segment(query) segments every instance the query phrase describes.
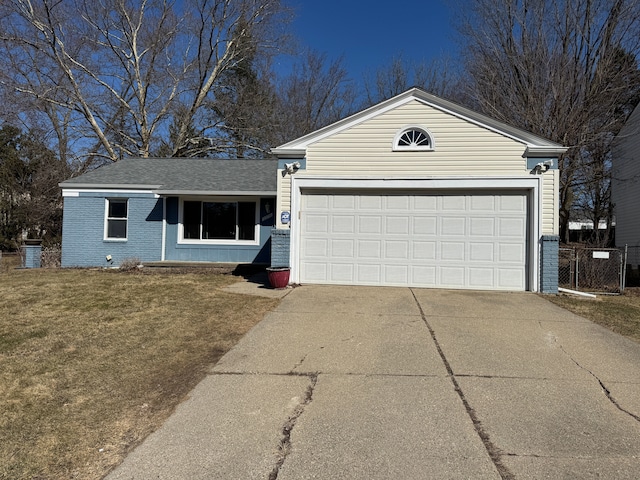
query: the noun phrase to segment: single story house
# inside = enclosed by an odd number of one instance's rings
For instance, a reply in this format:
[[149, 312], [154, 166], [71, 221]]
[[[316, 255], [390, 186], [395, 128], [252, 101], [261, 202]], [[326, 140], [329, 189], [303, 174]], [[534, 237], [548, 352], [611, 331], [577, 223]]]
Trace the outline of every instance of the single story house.
[[80, 267], [118, 265], [125, 259], [137, 258], [143, 262], [182, 261], [199, 262], [270, 263], [270, 236], [274, 223], [277, 160], [228, 160], [193, 158], [131, 158], [101, 167], [60, 184], [64, 201], [63, 220], [62, 267]]
[[616, 221], [616, 237], [615, 242], [617, 247], [629, 246], [627, 263], [635, 268], [640, 267], [640, 211], [638, 207], [640, 203], [640, 164], [638, 152], [640, 152], [640, 105], [638, 105], [631, 114], [613, 142], [612, 151], [612, 200], [614, 204], [614, 210]]
[[[272, 266], [290, 267], [290, 282], [350, 285], [376, 285], [557, 292], [558, 216], [558, 158], [567, 148], [414, 88], [356, 114], [272, 150], [277, 160], [233, 161], [195, 160], [201, 167], [199, 174], [190, 174], [190, 159], [163, 159], [156, 169], [152, 159], [122, 161], [60, 184], [64, 191], [63, 266], [87, 264], [107, 255], [136, 256], [142, 259], [256, 262], [266, 258]], [[248, 197], [255, 203], [255, 233], [251, 240], [241, 239], [239, 219], [234, 238], [203, 238], [208, 205], [233, 203], [238, 220], [241, 202]], [[221, 165], [207, 162], [222, 162], [224, 172], [237, 163], [260, 179], [257, 184], [246, 185], [244, 176], [219, 176]], [[126, 227], [116, 225], [121, 219], [127, 220], [126, 234], [112, 238]], [[270, 233], [271, 255], [265, 249]], [[91, 217], [91, 225], [82, 222]]]

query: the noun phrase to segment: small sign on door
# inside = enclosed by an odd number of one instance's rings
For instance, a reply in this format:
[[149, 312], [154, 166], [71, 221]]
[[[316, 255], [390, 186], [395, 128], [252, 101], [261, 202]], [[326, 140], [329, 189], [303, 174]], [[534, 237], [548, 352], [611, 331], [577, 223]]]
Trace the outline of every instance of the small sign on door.
[[604, 251], [593, 251], [593, 258], [605, 259], [609, 259], [610, 257], [610, 252]]

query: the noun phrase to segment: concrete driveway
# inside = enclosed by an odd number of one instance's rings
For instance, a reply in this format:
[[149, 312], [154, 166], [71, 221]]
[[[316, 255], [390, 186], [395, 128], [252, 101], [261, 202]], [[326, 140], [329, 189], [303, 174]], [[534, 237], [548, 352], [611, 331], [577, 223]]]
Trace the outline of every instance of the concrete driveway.
[[640, 346], [559, 308], [534, 294], [476, 292], [394, 288], [306, 286], [293, 289], [274, 312], [269, 314], [225, 356], [158, 432], [154, 433], [109, 476], [108, 480], [157, 478], [176, 479], [404, 479], [596, 478], [635, 479], [640, 475]]

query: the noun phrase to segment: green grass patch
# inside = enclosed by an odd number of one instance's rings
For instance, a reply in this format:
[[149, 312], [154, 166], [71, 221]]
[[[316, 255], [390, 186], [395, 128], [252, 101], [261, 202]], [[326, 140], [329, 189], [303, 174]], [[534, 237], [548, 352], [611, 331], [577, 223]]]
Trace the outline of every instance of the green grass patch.
[[227, 351], [276, 304], [277, 300], [228, 293], [220, 288], [238, 280], [231, 276], [207, 272], [158, 273], [149, 274], [99, 270], [21, 269], [8, 268], [0, 270], [0, 446], [0, 479], [99, 479], [122, 460], [126, 453], [160, 425], [221, 356]]

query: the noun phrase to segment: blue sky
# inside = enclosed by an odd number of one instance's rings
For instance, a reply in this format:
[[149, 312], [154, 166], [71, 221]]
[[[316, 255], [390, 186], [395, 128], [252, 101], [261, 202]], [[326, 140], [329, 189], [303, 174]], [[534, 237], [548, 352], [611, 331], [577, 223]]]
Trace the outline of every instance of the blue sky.
[[360, 82], [365, 74], [372, 74], [379, 68], [390, 64], [392, 59], [400, 54], [408, 62], [428, 62], [435, 58], [454, 57], [457, 49], [454, 40], [454, 30], [451, 24], [452, 11], [445, 0], [393, 0], [389, 2], [358, 0], [285, 0], [295, 9], [296, 17], [292, 26], [293, 31], [305, 46], [326, 54], [332, 60], [342, 56], [352, 79]]

